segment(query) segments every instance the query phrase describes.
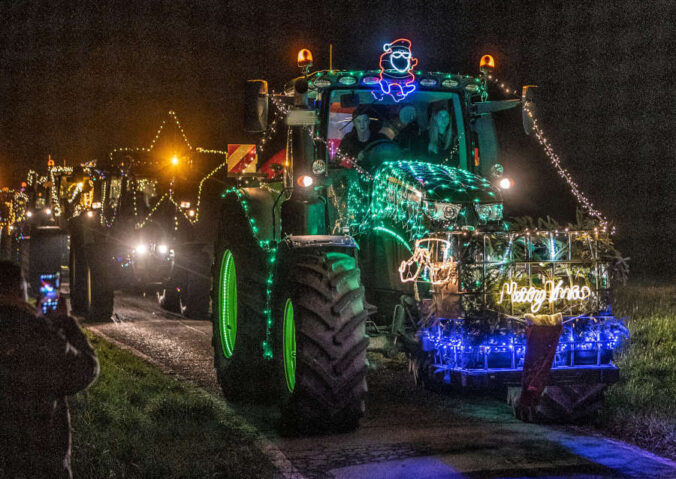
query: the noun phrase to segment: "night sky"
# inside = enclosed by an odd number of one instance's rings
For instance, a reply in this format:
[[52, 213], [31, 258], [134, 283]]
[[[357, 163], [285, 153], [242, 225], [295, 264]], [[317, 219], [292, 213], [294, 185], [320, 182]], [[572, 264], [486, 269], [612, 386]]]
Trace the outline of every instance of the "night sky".
[[[48, 153], [71, 164], [103, 156], [115, 146], [147, 146], [169, 108], [176, 111], [193, 145], [214, 148], [256, 140], [241, 131], [242, 82], [248, 78], [266, 78], [273, 89], [297, 74], [294, 55], [302, 46], [312, 49], [316, 67], [328, 67], [329, 43], [333, 43], [334, 68], [375, 69], [382, 44], [400, 36], [410, 37], [421, 70], [477, 73], [479, 56], [490, 52], [498, 63], [497, 75], [511, 85], [537, 84], [540, 88], [540, 120], [551, 143], [594, 204], [618, 225], [617, 241], [637, 274], [671, 276], [674, 272], [676, 177], [674, 138], [673, 34], [674, 4], [668, 1], [530, 2], [465, 1], [453, 2], [299, 2], [208, 1], [132, 2], [24, 2], [5, 0], [0, 5], [0, 185], [18, 183], [28, 167], [44, 167]], [[501, 162], [518, 184], [505, 202], [513, 212], [553, 216], [564, 221], [572, 218], [576, 206], [567, 186], [556, 175], [534, 140], [523, 135], [518, 111], [502, 113], [500, 136], [505, 149]]]

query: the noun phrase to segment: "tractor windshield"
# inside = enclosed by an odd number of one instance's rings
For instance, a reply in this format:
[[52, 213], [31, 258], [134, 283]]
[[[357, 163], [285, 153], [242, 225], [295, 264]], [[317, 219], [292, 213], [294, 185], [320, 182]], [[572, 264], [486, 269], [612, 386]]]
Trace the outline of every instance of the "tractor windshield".
[[421, 91], [410, 94], [405, 100], [398, 102], [386, 95], [377, 101], [371, 90], [337, 90], [331, 91], [327, 135], [330, 160], [335, 160], [338, 152], [360, 161], [366, 166], [365, 152], [370, 152], [374, 146], [389, 146], [388, 152], [396, 150], [398, 157], [393, 159], [412, 159], [451, 166], [467, 168], [467, 153], [465, 149], [465, 131], [460, 97], [457, 93], [447, 92]]

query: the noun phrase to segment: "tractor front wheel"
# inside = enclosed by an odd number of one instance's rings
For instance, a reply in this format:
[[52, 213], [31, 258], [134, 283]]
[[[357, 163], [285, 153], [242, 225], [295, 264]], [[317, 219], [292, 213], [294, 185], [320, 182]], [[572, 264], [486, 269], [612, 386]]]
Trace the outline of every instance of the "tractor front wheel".
[[297, 253], [283, 268], [283, 273], [275, 288], [275, 342], [274, 355], [281, 386], [282, 415], [285, 426], [295, 429], [321, 431], [347, 431], [355, 429], [365, 410], [366, 377], [366, 350], [369, 342], [365, 332], [365, 324], [368, 314], [364, 302], [364, 291], [355, 259], [347, 254], [335, 252], [326, 252], [315, 254]]

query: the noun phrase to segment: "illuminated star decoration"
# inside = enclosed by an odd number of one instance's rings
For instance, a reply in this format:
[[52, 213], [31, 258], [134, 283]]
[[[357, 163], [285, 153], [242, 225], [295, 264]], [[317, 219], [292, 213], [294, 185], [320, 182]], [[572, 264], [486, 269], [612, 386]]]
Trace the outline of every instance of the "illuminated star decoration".
[[[127, 152], [144, 152], [148, 153], [153, 151], [163, 131], [169, 120], [173, 120], [180, 134], [185, 145], [190, 153], [194, 152], [210, 154], [223, 155], [223, 161], [201, 179], [198, 186], [196, 208], [192, 210], [180, 207], [179, 203], [175, 200], [173, 188], [171, 188], [160, 197], [145, 217], [139, 220], [135, 226], [136, 229], [141, 229], [150, 221], [159, 208], [165, 201], [171, 203], [176, 207], [175, 228], [178, 226], [179, 213], [189, 224], [194, 224], [199, 221], [203, 184], [215, 174], [227, 166], [226, 160], [228, 153], [221, 150], [207, 149], [199, 147], [194, 148], [190, 142], [175, 112], [170, 110], [167, 117], [163, 120], [152, 141], [148, 147], [128, 147], [116, 148], [109, 153], [109, 157], [111, 161], [116, 153]], [[117, 211], [115, 211], [112, 218], [107, 219], [101, 214], [101, 222], [110, 227], [114, 221]], [[134, 215], [137, 219], [139, 214], [136, 208], [136, 190], [134, 193]], [[178, 162], [178, 158], [174, 155], [171, 160], [174, 165]], [[105, 204], [105, 200], [106, 189], [104, 189], [104, 197], [102, 203]]]
[[384, 52], [381, 54], [379, 62], [380, 69], [379, 80], [380, 91], [372, 91], [373, 95], [377, 100], [381, 100], [385, 95], [389, 95], [397, 102], [401, 101], [416, 89], [415, 80], [415, 76], [411, 70], [418, 64], [417, 58], [412, 58], [411, 47], [411, 41], [407, 39], [401, 38], [383, 45]]

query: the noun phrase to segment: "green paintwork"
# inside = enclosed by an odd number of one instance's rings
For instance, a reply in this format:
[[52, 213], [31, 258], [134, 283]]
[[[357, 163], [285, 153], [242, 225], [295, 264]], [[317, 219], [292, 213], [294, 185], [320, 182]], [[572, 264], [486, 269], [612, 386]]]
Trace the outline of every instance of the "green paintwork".
[[296, 370], [296, 335], [293, 304], [291, 299], [287, 299], [284, 307], [283, 328], [283, 356], [284, 372], [287, 389], [291, 392], [295, 390]]
[[236, 271], [234, 258], [230, 250], [226, 250], [223, 255], [220, 268], [218, 296], [218, 324], [223, 354], [227, 358], [231, 357], [234, 351], [237, 328], [237, 290]]

